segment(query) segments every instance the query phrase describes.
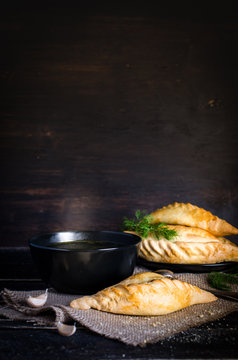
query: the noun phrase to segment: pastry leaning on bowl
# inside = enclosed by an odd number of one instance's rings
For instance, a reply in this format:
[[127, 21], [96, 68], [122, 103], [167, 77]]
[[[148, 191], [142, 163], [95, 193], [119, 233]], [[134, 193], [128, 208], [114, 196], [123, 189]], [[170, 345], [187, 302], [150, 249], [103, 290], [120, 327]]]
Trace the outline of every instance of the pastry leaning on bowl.
[[150, 214], [150, 224], [156, 224], [161, 223], [166, 224], [166, 229], [175, 231], [175, 236], [169, 240], [162, 236], [158, 238], [151, 233], [147, 236], [142, 238], [139, 250], [139, 256], [146, 260], [161, 263], [184, 264], [212, 264], [230, 261], [238, 262], [238, 246], [222, 236], [227, 235], [233, 235], [238, 234], [238, 229], [221, 219], [207, 211], [194, 205], [174, 202], [176, 203], [163, 207]]

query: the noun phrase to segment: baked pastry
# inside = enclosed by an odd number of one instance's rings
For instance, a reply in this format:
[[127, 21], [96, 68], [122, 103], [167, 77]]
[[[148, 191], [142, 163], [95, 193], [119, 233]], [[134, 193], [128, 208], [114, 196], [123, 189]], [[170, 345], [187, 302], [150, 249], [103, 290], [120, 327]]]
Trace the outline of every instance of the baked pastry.
[[215, 296], [209, 292], [202, 290], [196, 286], [190, 284], [179, 280], [171, 280], [159, 274], [151, 272], [144, 272], [132, 276], [113, 286], [107, 288], [91, 296], [85, 296], [72, 301], [70, 305], [72, 308], [84, 310], [92, 308], [99, 310], [118, 314], [135, 315], [164, 315], [176, 311], [194, 304], [211, 302], [217, 300]]
[[238, 234], [238, 229], [234, 227], [225, 221], [210, 213], [210, 212], [189, 203], [187, 204], [174, 202], [176, 203], [171, 204], [155, 211], [150, 214], [153, 218], [152, 223], [162, 223], [180, 225], [185, 225], [189, 226], [196, 227], [206, 230], [215, 235], [220, 236]]
[[166, 225], [170, 229], [176, 230], [177, 236], [172, 240], [167, 240], [164, 238], [156, 239], [152, 234], [146, 238], [143, 238], [139, 248], [139, 256], [149, 261], [162, 263], [191, 264], [208, 264], [219, 263], [225, 261], [238, 261], [238, 246], [230, 241], [222, 237], [217, 237], [204, 230], [197, 228], [178, 225]]

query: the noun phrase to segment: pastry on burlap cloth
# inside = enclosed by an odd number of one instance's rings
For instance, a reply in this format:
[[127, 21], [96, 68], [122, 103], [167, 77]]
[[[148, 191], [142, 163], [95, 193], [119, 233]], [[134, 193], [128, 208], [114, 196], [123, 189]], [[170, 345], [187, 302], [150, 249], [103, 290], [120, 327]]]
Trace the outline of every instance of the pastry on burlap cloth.
[[[42, 290], [28, 291], [13, 291], [5, 289], [1, 293], [5, 306], [0, 306], [0, 315], [15, 320], [22, 320], [33, 321], [39, 324], [49, 326], [56, 326], [58, 321], [64, 322], [75, 321], [97, 333], [113, 339], [119, 340], [127, 344], [144, 346], [148, 343], [154, 343], [189, 328], [203, 324], [220, 318], [234, 311], [238, 311], [238, 302], [220, 299], [211, 303], [193, 305], [178, 311], [166, 315], [154, 316], [131, 316], [108, 313], [92, 309], [86, 310], [77, 310], [70, 307], [69, 305], [71, 301], [80, 296], [58, 293], [49, 288], [47, 303], [41, 308], [32, 308], [28, 306], [26, 300], [29, 295], [36, 296], [42, 293]], [[192, 284], [210, 290], [207, 281], [207, 274], [203, 274], [181, 273], [176, 275], [177, 278]], [[136, 268], [135, 272], [145, 271], [145, 269], [140, 268]], [[238, 290], [237, 284], [232, 290]]]

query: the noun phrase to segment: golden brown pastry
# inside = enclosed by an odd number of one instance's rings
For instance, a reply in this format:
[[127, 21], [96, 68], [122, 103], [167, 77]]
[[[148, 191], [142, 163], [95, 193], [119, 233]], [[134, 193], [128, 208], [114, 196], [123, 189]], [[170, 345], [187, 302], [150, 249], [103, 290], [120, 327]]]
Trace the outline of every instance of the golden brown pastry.
[[218, 299], [212, 294], [188, 283], [178, 280], [171, 280], [153, 272], [144, 272], [130, 277], [114, 286], [109, 287], [91, 296], [85, 296], [72, 301], [70, 305], [72, 308], [84, 310], [92, 308], [103, 311], [120, 314], [133, 315], [162, 315], [170, 313], [195, 304], [211, 302]]
[[139, 251], [139, 256], [149, 261], [164, 263], [191, 264], [208, 264], [217, 263], [225, 261], [238, 261], [238, 246], [230, 241], [222, 237], [217, 237], [204, 230], [197, 228], [178, 225], [167, 225], [168, 228], [176, 230], [177, 236], [171, 241], [162, 238], [159, 240], [153, 237], [152, 235], [141, 240]]
[[217, 236], [222, 236], [227, 235], [238, 234], [238, 229], [234, 227], [225, 221], [210, 213], [210, 212], [189, 203], [187, 204], [174, 202], [176, 203], [169, 205], [157, 210], [150, 214], [153, 218], [152, 222], [155, 223], [161, 222], [166, 224], [185, 225], [189, 226], [196, 227], [206, 230], [213, 234]]

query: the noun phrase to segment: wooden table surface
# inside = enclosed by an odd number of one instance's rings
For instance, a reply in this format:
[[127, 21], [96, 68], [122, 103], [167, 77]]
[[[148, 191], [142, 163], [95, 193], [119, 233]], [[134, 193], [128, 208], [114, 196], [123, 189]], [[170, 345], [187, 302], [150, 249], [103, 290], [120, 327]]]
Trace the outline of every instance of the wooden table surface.
[[[37, 326], [24, 322], [18, 322], [0, 318], [0, 359], [53, 359], [51, 358], [62, 360], [66, 358], [75, 359], [83, 359], [87, 358], [94, 359], [237, 359], [238, 347], [238, 311], [223, 318], [183, 332], [155, 344], [149, 344], [144, 348], [126, 345], [116, 340], [108, 339], [85, 328], [78, 323], [76, 333], [70, 337], [61, 337], [55, 328]], [[16, 290], [22, 290], [45, 289], [46, 285], [38, 279], [37, 281], [38, 274], [32, 263], [29, 251], [28, 249], [16, 251], [1, 249], [0, 254], [0, 272], [2, 275], [0, 282], [1, 289], [6, 288]]]

